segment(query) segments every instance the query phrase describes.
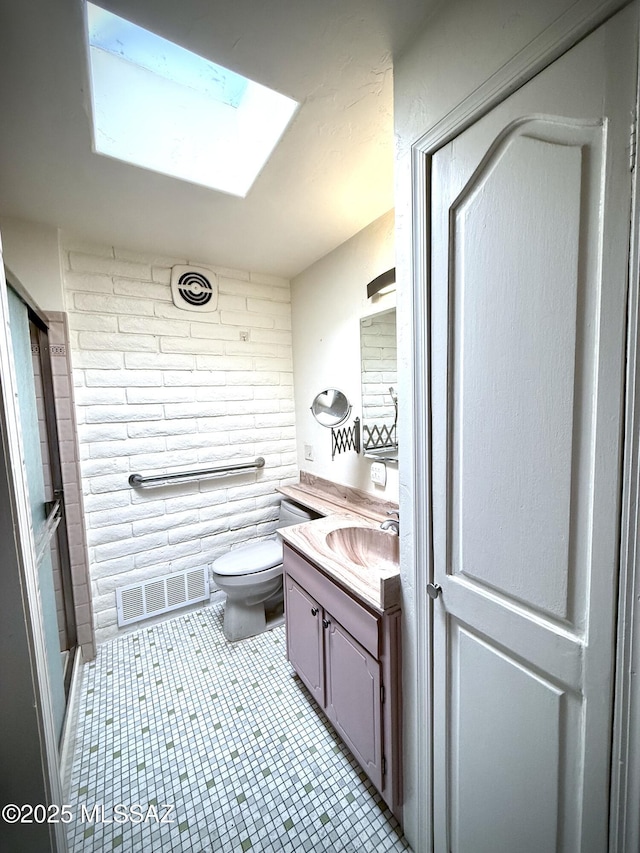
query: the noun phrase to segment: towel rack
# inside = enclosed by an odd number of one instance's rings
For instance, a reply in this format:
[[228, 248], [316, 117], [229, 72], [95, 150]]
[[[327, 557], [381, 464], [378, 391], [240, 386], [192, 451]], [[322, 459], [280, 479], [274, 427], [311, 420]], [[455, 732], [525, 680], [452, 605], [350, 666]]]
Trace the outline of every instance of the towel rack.
[[262, 468], [265, 464], [265, 460], [262, 456], [252, 461], [231, 463], [200, 470], [148, 476], [143, 476], [139, 474], [131, 474], [128, 479], [129, 485], [134, 488], [149, 488], [177, 483], [185, 483], [222, 476], [227, 473], [233, 473], [254, 468]]

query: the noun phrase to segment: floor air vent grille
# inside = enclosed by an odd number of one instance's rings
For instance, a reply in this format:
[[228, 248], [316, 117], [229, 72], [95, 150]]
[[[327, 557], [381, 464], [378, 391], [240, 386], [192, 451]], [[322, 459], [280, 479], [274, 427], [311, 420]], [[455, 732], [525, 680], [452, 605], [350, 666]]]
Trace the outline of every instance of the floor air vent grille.
[[124, 586], [116, 589], [116, 598], [118, 625], [124, 626], [196, 603], [208, 600], [210, 595], [208, 571], [206, 566], [168, 575], [146, 582]]

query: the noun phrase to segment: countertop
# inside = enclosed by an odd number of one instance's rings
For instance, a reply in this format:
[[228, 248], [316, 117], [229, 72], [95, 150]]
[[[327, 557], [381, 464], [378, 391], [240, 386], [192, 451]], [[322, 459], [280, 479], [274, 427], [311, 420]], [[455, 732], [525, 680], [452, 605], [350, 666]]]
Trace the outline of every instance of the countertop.
[[333, 483], [316, 477], [305, 476], [311, 482], [302, 482], [278, 487], [277, 491], [323, 516], [332, 515], [337, 513], [359, 518], [367, 519], [379, 523], [388, 517], [389, 511], [398, 509], [397, 504], [377, 498], [360, 490]]

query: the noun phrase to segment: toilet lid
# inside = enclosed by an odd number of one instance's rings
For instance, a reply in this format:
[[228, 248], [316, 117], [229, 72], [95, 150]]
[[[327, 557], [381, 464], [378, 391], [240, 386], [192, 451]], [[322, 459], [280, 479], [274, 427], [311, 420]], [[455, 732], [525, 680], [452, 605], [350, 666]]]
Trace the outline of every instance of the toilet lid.
[[283, 557], [282, 541], [273, 539], [258, 543], [253, 543], [234, 549], [213, 561], [212, 566], [213, 572], [222, 575], [245, 575], [272, 568], [282, 563]]

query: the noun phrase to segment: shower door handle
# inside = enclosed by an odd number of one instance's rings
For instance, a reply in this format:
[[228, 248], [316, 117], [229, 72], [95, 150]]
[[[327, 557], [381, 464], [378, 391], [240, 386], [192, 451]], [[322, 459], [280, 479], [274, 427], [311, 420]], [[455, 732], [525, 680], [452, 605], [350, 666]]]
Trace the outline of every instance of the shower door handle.
[[50, 551], [52, 538], [55, 533], [62, 518], [62, 509], [61, 498], [56, 495], [54, 500], [45, 502], [44, 504], [45, 520], [37, 535], [35, 544], [36, 556], [36, 566], [39, 567], [46, 553]]

